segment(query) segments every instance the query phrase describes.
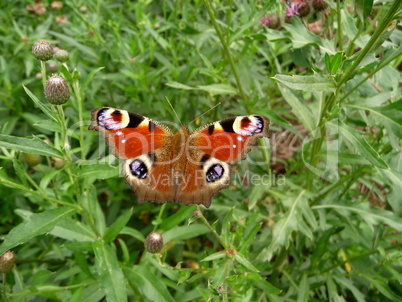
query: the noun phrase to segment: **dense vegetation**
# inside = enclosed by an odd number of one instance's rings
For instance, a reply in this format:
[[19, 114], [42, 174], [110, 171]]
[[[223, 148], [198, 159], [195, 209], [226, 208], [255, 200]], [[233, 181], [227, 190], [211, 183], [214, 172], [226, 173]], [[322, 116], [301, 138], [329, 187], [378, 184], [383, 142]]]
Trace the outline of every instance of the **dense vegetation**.
[[[62, 3], [55, 1], [2, 1], [0, 5], [0, 88], [0, 232], [1, 236], [0, 255], [11, 249], [17, 257], [13, 269], [0, 262], [2, 276], [1, 297], [6, 301], [364, 301], [402, 301], [402, 155], [401, 151], [402, 111], [400, 66], [402, 61], [401, 0], [379, 1], [277, 1], [94, 1], [67, 0]], [[210, 122], [237, 115], [262, 114], [270, 118], [271, 139], [262, 139], [246, 160], [239, 163], [228, 188], [215, 195], [209, 209], [196, 205], [137, 203], [135, 195], [120, 175], [119, 161], [112, 156], [97, 132], [88, 130], [92, 108], [110, 106], [142, 114], [156, 120], [179, 124], [166, 99], [170, 101], [182, 123], [190, 123], [192, 129]], [[54, 73], [67, 80], [71, 95], [64, 105], [50, 105], [51, 91], [44, 95], [44, 83]], [[32, 45], [41, 38], [70, 53], [68, 61], [40, 61], [32, 54]], [[165, 242], [161, 251], [152, 254], [144, 248], [145, 237], [153, 231], [161, 233]]]

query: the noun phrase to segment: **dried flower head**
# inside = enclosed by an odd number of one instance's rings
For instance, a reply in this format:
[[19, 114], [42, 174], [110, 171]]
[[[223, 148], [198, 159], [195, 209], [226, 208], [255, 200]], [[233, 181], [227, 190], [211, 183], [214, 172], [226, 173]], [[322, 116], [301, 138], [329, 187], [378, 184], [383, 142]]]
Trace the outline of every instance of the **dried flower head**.
[[51, 72], [53, 73], [58, 71], [58, 67], [57, 64], [53, 63], [49, 63], [48, 67], [50, 72]]
[[70, 96], [70, 90], [66, 80], [62, 77], [57, 75], [54, 75], [47, 80], [44, 92], [46, 98], [51, 104], [60, 105], [66, 103]]
[[53, 57], [53, 53], [54, 53], [52, 45], [48, 42], [44, 40], [39, 40], [33, 45], [32, 50], [33, 55], [39, 60], [43, 61], [47, 61], [51, 59]]
[[38, 15], [42, 15], [46, 13], [46, 9], [43, 4], [39, 1], [36, 1], [36, 4], [32, 5], [27, 5], [26, 8], [29, 12]]
[[60, 62], [63, 63], [67, 61], [68, 61], [69, 57], [69, 52], [67, 50], [61, 49], [57, 49], [59, 50], [55, 51], [54, 56], [55, 59]]
[[57, 10], [61, 9], [63, 7], [63, 3], [60, 1], [53, 1], [51, 4], [51, 8]]
[[61, 15], [56, 17], [56, 22], [60, 24], [66, 24], [68, 22], [68, 18], [64, 15]]
[[15, 263], [15, 254], [11, 251], [9, 251], [0, 256], [0, 273], [6, 273], [10, 272]]
[[146, 237], [145, 244], [145, 248], [148, 252], [153, 253], [157, 253], [162, 249], [163, 243], [163, 238], [161, 234], [157, 232], [152, 232]]

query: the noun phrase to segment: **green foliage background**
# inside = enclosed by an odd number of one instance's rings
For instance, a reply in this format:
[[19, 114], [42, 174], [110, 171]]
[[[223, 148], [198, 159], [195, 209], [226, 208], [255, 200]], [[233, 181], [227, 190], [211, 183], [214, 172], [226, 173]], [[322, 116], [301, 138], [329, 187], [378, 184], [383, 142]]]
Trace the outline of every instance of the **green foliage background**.
[[[402, 34], [400, 26], [401, 1], [333, 1], [325, 12], [313, 13], [302, 19], [296, 16], [277, 30], [259, 24], [265, 15], [284, 16], [285, 3], [272, 1], [88, 1], [66, 0], [61, 10], [51, 9], [49, 1], [42, 2], [47, 9], [44, 15], [30, 14], [26, 8], [30, 1], [3, 1], [0, 5], [0, 164], [0, 232], [2, 239], [0, 255], [11, 249], [17, 254], [17, 263], [12, 272], [3, 275], [2, 298], [6, 301], [369, 301], [402, 301], [402, 218], [402, 159], [401, 155], [402, 109], [400, 76]], [[223, 103], [197, 120], [194, 127], [230, 116], [258, 113], [271, 118], [272, 141], [260, 140], [259, 145], [249, 156], [265, 165], [254, 165], [246, 160], [237, 165], [238, 175], [269, 176], [269, 183], [251, 184], [237, 180], [215, 196], [209, 209], [178, 204], [137, 204], [135, 196], [119, 175], [118, 161], [111, 156], [95, 131], [88, 131], [91, 109], [102, 106], [111, 106], [139, 113], [159, 121], [177, 121], [165, 98], [169, 98], [182, 123], [189, 122], [218, 103]], [[41, 38], [70, 52], [70, 59], [65, 65], [52, 61], [70, 84], [72, 96], [69, 102], [58, 108], [49, 105], [44, 98], [42, 81], [36, 77], [41, 65], [31, 54], [31, 46]], [[146, 235], [154, 230], [163, 234], [165, 245], [160, 254], [146, 253], [143, 245]], [[22, 152], [42, 155], [42, 163], [31, 168], [23, 159]], [[322, 20], [315, 34], [308, 30], [308, 23]], [[55, 22], [59, 15], [67, 16], [67, 24]], [[64, 160], [64, 167], [55, 167], [55, 158]], [[289, 156], [278, 156], [283, 147]], [[293, 139], [282, 142], [280, 134]]]

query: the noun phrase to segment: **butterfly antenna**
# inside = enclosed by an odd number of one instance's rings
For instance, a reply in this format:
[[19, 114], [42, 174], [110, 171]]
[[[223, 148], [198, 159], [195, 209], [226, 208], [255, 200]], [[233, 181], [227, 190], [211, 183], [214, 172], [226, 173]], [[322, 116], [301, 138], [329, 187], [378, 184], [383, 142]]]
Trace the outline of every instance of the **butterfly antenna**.
[[211, 111], [218, 106], [221, 105], [221, 102], [218, 102], [218, 103], [205, 112], [198, 116], [189, 123], [190, 124], [192, 123], [199, 118]]
[[175, 115], [181, 126], [183, 126], [183, 125], [178, 115], [177, 114], [177, 113], [171, 103], [167, 96], [165, 96], [165, 98], [172, 110]]

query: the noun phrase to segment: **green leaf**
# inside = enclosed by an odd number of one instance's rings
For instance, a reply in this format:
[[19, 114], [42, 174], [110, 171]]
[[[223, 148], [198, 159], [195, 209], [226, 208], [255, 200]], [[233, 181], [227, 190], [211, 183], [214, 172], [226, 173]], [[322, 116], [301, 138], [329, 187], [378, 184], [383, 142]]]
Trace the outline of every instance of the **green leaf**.
[[23, 85], [23, 87], [25, 91], [28, 95], [41, 110], [50, 118], [56, 122], [57, 122], [57, 120], [54, 113], [52, 111], [49, 104], [45, 104], [40, 101], [30, 90]]
[[258, 272], [259, 270], [253, 265], [252, 265], [250, 261], [244, 257], [241, 253], [237, 253], [235, 256], [235, 258], [236, 260], [250, 271], [254, 272]]
[[133, 211], [133, 207], [131, 209], [127, 211], [122, 215], [115, 221], [113, 223], [110, 227], [107, 228], [103, 236], [104, 243], [108, 243], [112, 241], [122, 230], [126, 225], [130, 219]]
[[93, 248], [95, 255], [95, 265], [97, 272], [99, 276], [99, 280], [106, 294], [106, 300], [112, 302], [122, 302], [127, 301], [126, 286], [126, 282], [127, 282], [119, 265], [117, 259], [115, 252], [109, 245], [99, 241], [93, 241]]
[[365, 158], [372, 164], [382, 169], [387, 169], [389, 168], [385, 161], [381, 158], [379, 154], [370, 146], [358, 130], [352, 128], [348, 126], [342, 122], [339, 122], [339, 129], [341, 134], [355, 147], [356, 151], [362, 155]]
[[334, 56], [331, 63], [332, 63], [331, 73], [334, 74], [336, 74], [339, 68], [342, 64], [343, 60], [343, 52], [339, 52], [334, 55]]
[[283, 246], [287, 247], [289, 243], [291, 232], [298, 230], [300, 226], [298, 225], [299, 219], [297, 218], [299, 209], [299, 205], [305, 197], [306, 191], [302, 190], [296, 198], [290, 197], [293, 200], [290, 208], [287, 212], [279, 221], [274, 224], [272, 234], [272, 239], [268, 247], [264, 248], [260, 253], [257, 258], [262, 261], [266, 261], [270, 260], [276, 250]]
[[110, 164], [94, 163], [96, 164], [81, 166], [79, 173], [80, 178], [87, 179], [91, 182], [97, 179], [106, 179], [120, 176], [120, 173], [119, 168], [120, 167], [108, 165]]
[[43, 115], [34, 114], [25, 112], [22, 115], [30, 124], [45, 133], [60, 132], [61, 132], [61, 129], [59, 125], [54, 120], [50, 119], [44, 119]]
[[361, 204], [354, 206], [343, 205], [339, 204], [335, 205], [327, 204], [329, 205], [318, 205], [311, 208], [316, 209], [330, 208], [338, 211], [342, 213], [343, 211], [353, 212], [361, 216], [362, 219], [366, 221], [368, 225], [372, 227], [372, 226], [377, 225], [381, 223], [388, 225], [398, 231], [402, 233], [402, 221], [398, 215], [392, 212], [372, 207], [367, 203]]
[[303, 124], [305, 128], [309, 130], [310, 132], [314, 129], [316, 124], [315, 119], [311, 111], [307, 105], [304, 101], [298, 98], [298, 96], [293, 93], [290, 89], [285, 86], [281, 85], [278, 85], [279, 88], [283, 96], [292, 108], [293, 113], [294, 113]]
[[146, 300], [151, 301], [158, 302], [162, 301], [167, 302], [174, 302], [175, 300], [170, 294], [166, 287], [165, 283], [162, 282], [161, 278], [156, 275], [149, 269], [149, 265], [140, 265], [132, 267], [134, 269], [125, 268], [124, 272], [128, 279], [132, 284], [132, 286], [139, 290], [146, 299]]
[[247, 275], [247, 278], [257, 287], [261, 289], [265, 292], [266, 295], [277, 295], [281, 293], [281, 290], [277, 288], [270, 283], [265, 279], [261, 277], [258, 273], [249, 272]]
[[184, 240], [191, 238], [196, 237], [200, 235], [205, 234], [209, 232], [209, 230], [207, 226], [203, 224], [190, 224], [192, 225], [180, 226], [174, 227], [174, 228], [164, 233], [164, 241], [167, 242], [171, 240], [179, 241]]
[[22, 163], [19, 159], [15, 158], [13, 160], [13, 166], [16, 173], [19, 179], [20, 179], [24, 186], [29, 187], [27, 180], [27, 176], [24, 165]]
[[247, 251], [247, 250], [252, 244], [255, 239], [258, 232], [261, 228], [262, 224], [260, 223], [258, 223], [248, 231], [242, 239], [239, 245], [238, 250], [241, 253], [243, 253]]
[[316, 45], [320, 48], [323, 52], [331, 54], [335, 54], [334, 44], [332, 41], [326, 40], [318, 36], [311, 33], [302, 22], [300, 18], [294, 17], [292, 20], [292, 24], [283, 24], [284, 27], [289, 33], [291, 35], [290, 40], [294, 48], [301, 48], [309, 44]]
[[221, 252], [214, 253], [208, 256], [201, 260], [202, 261], [212, 261], [226, 257], [226, 252], [224, 251], [219, 251]]
[[82, 54], [86, 54], [96, 59], [98, 58], [98, 54], [91, 48], [78, 42], [78, 41], [75, 37], [73, 38], [69, 36], [53, 31], [49, 31], [49, 35], [50, 34], [58, 38], [58, 40], [64, 41], [67, 45], [71, 47], [71, 49], [75, 49], [79, 51]]
[[219, 84], [203, 85], [199, 85], [196, 87], [192, 87], [176, 82], [170, 82], [166, 83], [167, 86], [179, 89], [186, 90], [201, 90], [215, 95], [226, 94], [238, 94], [238, 93], [237, 89], [233, 88], [233, 87], [226, 84]]
[[181, 207], [180, 210], [175, 213], [164, 219], [160, 226], [161, 229], [165, 230], [169, 230], [174, 227], [179, 225], [180, 223], [191, 216], [194, 211], [194, 207]]
[[52, 157], [62, 158], [63, 156], [60, 151], [49, 145], [42, 140], [37, 137], [29, 138], [25, 138], [0, 134], [0, 147], [4, 147], [10, 149], [18, 150], [27, 153], [37, 154]]
[[254, 185], [250, 194], [249, 199], [248, 209], [250, 210], [254, 208], [258, 201], [260, 201], [261, 197], [262, 197], [266, 190], [266, 188], [264, 185], [260, 185], [256, 184], [257, 185]]
[[377, 124], [381, 126], [385, 126], [390, 137], [390, 141], [392, 145], [395, 149], [399, 149], [399, 141], [402, 136], [402, 100], [395, 102], [390, 104], [386, 106], [375, 107], [371, 107], [365, 104], [353, 103], [355, 104], [346, 104], [346, 106], [360, 110], [368, 111], [371, 113], [370, 116]]
[[76, 211], [75, 209], [64, 207], [61, 208], [51, 209], [38, 214], [33, 214], [25, 221], [13, 228], [4, 238], [4, 242], [0, 246], [0, 255], [16, 246], [20, 245], [37, 236], [50, 232], [55, 226], [58, 222], [66, 218]]
[[310, 92], [336, 92], [336, 87], [335, 82], [331, 79], [322, 77], [318, 75], [308, 76], [302, 76], [294, 75], [292, 76], [277, 74], [274, 79], [292, 89], [296, 90], [300, 90]]
[[133, 228], [128, 227], [124, 227], [121, 232], [121, 234], [123, 234], [131, 236], [136, 239], [143, 242], [145, 241], [145, 238], [143, 234], [137, 230]]
[[235, 221], [233, 207], [231, 210], [227, 212], [222, 222], [222, 227], [221, 234], [220, 234], [223, 241], [224, 241], [224, 245], [225, 247], [229, 247], [233, 245], [234, 237], [233, 233], [230, 230], [232, 220], [233, 221]]
[[355, 0], [354, 3], [356, 12], [362, 22], [371, 14], [371, 12], [373, 4], [373, 0]]
[[84, 83], [82, 85], [81, 90], [85, 92], [88, 86], [92, 81], [93, 77], [101, 70], [105, 68], [106, 67], [100, 67], [90, 72], [85, 79]]
[[307, 274], [303, 274], [301, 281], [299, 285], [298, 291], [297, 302], [308, 302], [309, 300], [309, 293], [310, 289], [309, 287], [308, 276]]
[[354, 286], [352, 282], [350, 282], [350, 279], [346, 277], [334, 277], [334, 281], [335, 279], [339, 285], [340, 284], [344, 286], [351, 291], [357, 302], [365, 302], [366, 300], [366, 295], [362, 293], [359, 289]]
[[181, 83], [175, 82], [169, 82], [165, 84], [167, 85], [167, 86], [178, 89], [185, 90], [194, 90], [195, 88]]
[[210, 85], [199, 85], [196, 87], [200, 90], [202, 90], [215, 95], [226, 94], [230, 94], [234, 95], [238, 94], [238, 93], [237, 89], [236, 89], [231, 86], [224, 84], [212, 84]]
[[81, 242], [87, 242], [94, 241], [97, 235], [86, 225], [78, 221], [75, 221], [71, 219], [66, 219], [59, 222], [50, 233], [54, 236], [65, 239], [72, 242], [76, 241]]

